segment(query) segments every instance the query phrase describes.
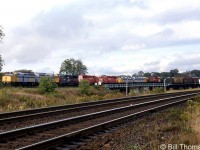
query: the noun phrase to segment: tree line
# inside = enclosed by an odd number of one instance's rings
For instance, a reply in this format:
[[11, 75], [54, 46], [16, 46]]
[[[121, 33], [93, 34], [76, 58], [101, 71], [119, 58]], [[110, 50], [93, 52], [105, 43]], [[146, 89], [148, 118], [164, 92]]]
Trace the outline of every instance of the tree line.
[[142, 77], [140, 76], [144, 77], [157, 76], [162, 78], [173, 77], [200, 77], [200, 70], [195, 69], [190, 71], [187, 71], [180, 73], [178, 69], [176, 68], [174, 69], [173, 69], [168, 72], [147, 72], [139, 71], [139, 72], [132, 75], [132, 77], [140, 77], [138, 76]]

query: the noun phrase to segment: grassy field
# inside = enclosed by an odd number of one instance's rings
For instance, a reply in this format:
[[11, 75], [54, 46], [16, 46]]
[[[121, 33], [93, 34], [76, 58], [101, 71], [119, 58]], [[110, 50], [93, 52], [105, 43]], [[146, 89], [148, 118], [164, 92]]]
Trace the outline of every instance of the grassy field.
[[[79, 103], [92, 101], [99, 100], [103, 100], [115, 98], [125, 97], [125, 93], [121, 93], [118, 91], [112, 91], [103, 87], [95, 87], [91, 86], [89, 90], [90, 90], [90, 95], [85, 95], [80, 93], [80, 89], [78, 87], [74, 87], [56, 88], [55, 92], [45, 93], [45, 94], [40, 92], [37, 88], [33, 88], [11, 87], [1, 87], [0, 90], [0, 112], [5, 112], [21, 110], [44, 107], [60, 105], [69, 104]], [[152, 91], [144, 90], [141, 94], [138, 90], [133, 90], [132, 89], [128, 96], [134, 96], [151, 94], [160, 93], [162, 92], [162, 90], [158, 88], [157, 90], [156, 88]], [[168, 91], [171, 92], [177, 92], [175, 91]]]
[[75, 87], [61, 88], [57, 88], [55, 92], [47, 93], [44, 94], [39, 92], [37, 88], [27, 88], [3, 87], [5, 88], [0, 88], [0, 112], [11, 111], [23, 110], [25, 109], [38, 108], [52, 106], [68, 104], [72, 104], [76, 103], [87, 102], [96, 100], [100, 100], [107, 99], [123, 97], [125, 95], [116, 91], [111, 91], [102, 87], [97, 88], [91, 87], [90, 92], [91, 90], [91, 94], [89, 95], [80, 94], [79, 88]]
[[149, 145], [147, 145], [153, 149], [157, 149], [159, 144], [172, 145], [170, 144], [177, 145], [178, 149], [181, 149], [180, 144], [184, 144], [188, 146], [191, 145], [199, 145], [200, 141], [200, 96], [198, 96], [188, 101], [185, 107], [172, 108], [167, 111], [163, 113], [160, 113], [155, 121], [156, 122], [152, 130], [148, 130], [146, 134], [149, 140]]

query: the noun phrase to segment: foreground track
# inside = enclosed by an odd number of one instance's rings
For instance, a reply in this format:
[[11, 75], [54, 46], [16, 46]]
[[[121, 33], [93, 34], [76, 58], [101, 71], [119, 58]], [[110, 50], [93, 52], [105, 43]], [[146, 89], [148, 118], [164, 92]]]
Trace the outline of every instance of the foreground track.
[[[177, 95], [177, 92], [175, 95], [177, 96], [171, 96], [174, 94], [169, 94], [167, 97], [169, 98], [159, 98], [149, 99], [148, 101], [130, 105], [123, 106], [119, 108], [111, 109], [104, 111], [97, 112], [80, 116], [78, 116], [61, 120], [29, 127], [24, 128], [10, 131], [1, 133], [0, 136], [0, 149], [14, 149], [18, 148], [25, 149], [44, 149], [58, 146], [64, 143], [72, 141], [75, 139], [86, 136], [92, 133], [106, 129], [118, 124], [126, 122], [138, 117], [148, 114], [151, 112], [163, 109], [170, 106], [184, 102], [191, 98], [193, 96], [199, 94], [199, 92], [191, 92], [186, 94], [182, 93]], [[161, 95], [158, 96], [162, 97]]]
[[[6, 131], [20, 128], [49, 122], [68, 118], [86, 114], [105, 110], [112, 109], [119, 107], [123, 107], [149, 101], [158, 99], [159, 98], [165, 98], [170, 96], [171, 95], [176, 96], [181, 95], [184, 93], [182, 92], [178, 92], [180, 93], [176, 93], [162, 94], [145, 96], [124, 98], [111, 100], [98, 101], [94, 102], [77, 104], [73, 105], [67, 105], [63, 106], [53, 107], [23, 111], [15, 112], [0, 114], [0, 118], [4, 118], [0, 120], [0, 133], [2, 132], [6, 132]], [[24, 115], [24, 112], [28, 112], [28, 114]], [[192, 92], [186, 92], [185, 94], [190, 93], [194, 93]], [[9, 116], [8, 119], [4, 117]]]

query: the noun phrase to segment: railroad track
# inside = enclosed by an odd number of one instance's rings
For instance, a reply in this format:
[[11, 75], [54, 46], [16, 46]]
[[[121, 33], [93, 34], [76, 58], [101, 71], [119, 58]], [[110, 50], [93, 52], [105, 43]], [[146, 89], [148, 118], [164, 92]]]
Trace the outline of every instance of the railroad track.
[[[97, 101], [88, 103], [84, 103], [72, 105], [68, 105], [38, 109], [21, 111], [8, 113], [4, 113], [0, 114], [0, 133], [3, 132], [13, 129], [16, 129], [28, 126], [32, 126], [38, 124], [47, 123], [47, 122], [59, 120], [86, 114], [115, 108], [127, 106], [143, 102], [147, 102], [154, 99], [163, 98], [167, 97], [171, 95], [176, 96], [184, 94], [182, 92], [177, 92], [179, 93], [174, 93], [162, 94], [136, 97], [120, 98], [120, 99]], [[186, 92], [185, 94], [190, 93], [194, 93], [192, 92]]]
[[[189, 99], [193, 96], [199, 94], [199, 91], [192, 92], [169, 94], [164, 94], [142, 97], [127, 98], [126, 100], [121, 100], [127, 104], [122, 106], [121, 105], [116, 108], [107, 108], [103, 111], [93, 112], [88, 114], [80, 115], [51, 122], [26, 127], [0, 133], [0, 149], [42, 149], [54, 147], [61, 145], [65, 141], [72, 141], [78, 137], [82, 137], [101, 130], [109, 128], [113, 126], [127, 121], [134, 118], [148, 114], [150, 112], [157, 110], [187, 101]], [[96, 101], [88, 106], [80, 106], [79, 109], [92, 109], [89, 107], [96, 108], [100, 106]], [[109, 100], [110, 104], [102, 103], [104, 101], [101, 101], [101, 105], [105, 105], [105, 107], [116, 104], [113, 102], [117, 101], [118, 105], [120, 103], [120, 99], [116, 100]], [[78, 110], [75, 106], [73, 111]], [[5, 117], [4, 119], [6, 120], [10, 119]], [[67, 109], [68, 111], [72, 109]], [[17, 117], [22, 117], [21, 115]], [[14, 118], [13, 116], [9, 118]], [[132, 101], [132, 103], [129, 102]]]

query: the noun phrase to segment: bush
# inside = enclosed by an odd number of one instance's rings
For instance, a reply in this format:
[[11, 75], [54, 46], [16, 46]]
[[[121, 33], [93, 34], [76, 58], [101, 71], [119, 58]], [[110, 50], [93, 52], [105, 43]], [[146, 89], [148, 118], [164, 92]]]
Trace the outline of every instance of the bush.
[[11, 94], [9, 90], [7, 89], [1, 89], [0, 92], [0, 107], [3, 107], [1, 108], [5, 107], [10, 103], [11, 99]]
[[39, 86], [39, 92], [43, 93], [52, 92], [56, 90], [54, 89], [58, 86], [56, 84], [51, 77], [45, 76], [47, 77], [43, 77], [40, 79]]
[[163, 93], [164, 91], [162, 87], [155, 87], [154, 89], [153, 87], [152, 93], [156, 93], [155, 94], [159, 93]]
[[90, 85], [88, 81], [84, 80], [82, 80], [79, 84], [79, 90], [81, 94], [87, 95], [91, 95]]

